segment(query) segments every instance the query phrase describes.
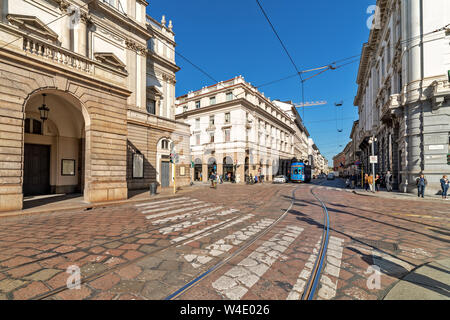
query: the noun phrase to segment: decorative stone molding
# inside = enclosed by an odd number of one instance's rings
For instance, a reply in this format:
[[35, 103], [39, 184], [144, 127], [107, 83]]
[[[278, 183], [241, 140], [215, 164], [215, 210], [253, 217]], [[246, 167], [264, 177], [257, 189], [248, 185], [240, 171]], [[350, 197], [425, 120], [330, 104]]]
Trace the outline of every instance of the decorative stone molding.
[[147, 53], [147, 48], [138, 44], [134, 41], [130, 39], [126, 39], [125, 42], [127, 48], [136, 52], [141, 55], [146, 55]]
[[[433, 111], [437, 110], [444, 105], [444, 103], [448, 100], [450, 100], [450, 88], [447, 81], [442, 80], [440, 81], [435, 81], [430, 85], [433, 87], [432, 106]], [[447, 82], [447, 86], [445, 85]]]
[[69, 8], [70, 4], [71, 3], [69, 3], [65, 0], [55, 0], [55, 1], [59, 6], [60, 10], [64, 13], [66, 13], [68, 8]]
[[124, 71], [126, 66], [117, 56], [112, 53], [106, 52], [108, 53], [94, 53], [94, 55], [95, 59], [96, 59], [102, 63], [107, 65], [121, 70]]
[[41, 20], [34, 16], [20, 15], [12, 14], [8, 14], [6, 17], [10, 23], [19, 27], [19, 29], [22, 29], [28, 33], [30, 33], [39, 36], [39, 37], [51, 40], [55, 42], [58, 40], [58, 34], [56, 33], [42, 22]]

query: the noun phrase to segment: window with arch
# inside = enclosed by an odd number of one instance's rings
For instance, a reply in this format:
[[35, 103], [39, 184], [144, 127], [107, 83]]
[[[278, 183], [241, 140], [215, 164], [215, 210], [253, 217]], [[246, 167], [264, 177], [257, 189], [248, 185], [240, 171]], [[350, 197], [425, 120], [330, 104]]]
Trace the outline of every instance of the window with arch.
[[164, 139], [163, 141], [162, 139], [161, 145], [161, 149], [165, 150], [169, 150], [170, 142], [169, 140]]
[[31, 134], [35, 134], [42, 135], [43, 133], [43, 129], [42, 122], [38, 120], [31, 118], [26, 118], [25, 121], [25, 133]]

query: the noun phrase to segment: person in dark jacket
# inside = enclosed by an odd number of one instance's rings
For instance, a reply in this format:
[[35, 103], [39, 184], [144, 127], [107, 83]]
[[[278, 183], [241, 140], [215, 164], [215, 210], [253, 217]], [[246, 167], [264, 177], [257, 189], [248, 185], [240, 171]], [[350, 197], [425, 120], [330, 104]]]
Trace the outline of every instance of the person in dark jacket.
[[418, 197], [420, 197], [424, 198], [425, 188], [427, 184], [427, 180], [422, 173], [421, 175], [420, 173], [420, 177], [416, 179], [416, 183], [418, 190]]
[[392, 191], [392, 186], [391, 182], [392, 174], [391, 175], [390, 171], [387, 171], [386, 175], [385, 176], [385, 183], [387, 191], [390, 192]]
[[442, 192], [442, 199], [448, 200], [447, 195], [450, 185], [450, 183], [446, 175], [444, 175], [442, 179], [440, 179], [441, 186]]

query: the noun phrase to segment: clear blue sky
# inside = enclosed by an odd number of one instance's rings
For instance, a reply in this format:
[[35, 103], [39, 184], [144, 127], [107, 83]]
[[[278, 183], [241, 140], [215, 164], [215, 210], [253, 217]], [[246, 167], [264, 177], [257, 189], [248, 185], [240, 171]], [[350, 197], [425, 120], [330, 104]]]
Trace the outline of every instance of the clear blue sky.
[[[227, 80], [239, 75], [244, 76], [245, 80], [256, 86], [294, 74], [295, 70], [259, 8], [255, 0], [230, 0], [226, 1], [208, 0], [150, 0], [147, 13], [160, 22], [163, 13], [167, 20], [172, 20], [177, 44], [177, 51], [199, 66], [218, 81]], [[259, 0], [299, 69], [304, 70], [325, 65], [341, 59], [360, 54], [363, 43], [368, 40], [369, 30], [365, 24], [369, 16], [366, 9], [377, 0], [347, 0], [343, 1], [327, 0], [317, 1], [295, 0]], [[304, 121], [310, 134], [332, 167], [332, 157], [344, 148], [348, 141], [353, 122], [358, 119], [357, 108], [352, 105], [357, 90], [356, 79], [359, 63], [357, 62], [334, 71], [329, 71], [305, 83], [305, 101], [327, 100], [329, 105], [306, 108]], [[213, 81], [178, 56], [177, 63], [182, 69], [177, 75], [176, 96], [213, 84]], [[301, 102], [301, 88], [299, 78], [295, 77], [260, 89], [268, 98]], [[344, 100], [344, 106], [338, 111], [333, 103]], [[344, 129], [341, 134], [337, 129]]]

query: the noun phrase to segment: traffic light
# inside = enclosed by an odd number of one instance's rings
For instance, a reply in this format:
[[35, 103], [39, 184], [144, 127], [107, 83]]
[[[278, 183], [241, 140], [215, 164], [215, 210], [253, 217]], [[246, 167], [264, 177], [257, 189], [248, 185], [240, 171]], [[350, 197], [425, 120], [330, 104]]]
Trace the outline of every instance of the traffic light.
[[175, 162], [173, 161], [174, 159], [174, 154], [172, 153], [170, 153], [170, 163], [171, 163]]
[[450, 165], [450, 154], [447, 154], [447, 164]]

